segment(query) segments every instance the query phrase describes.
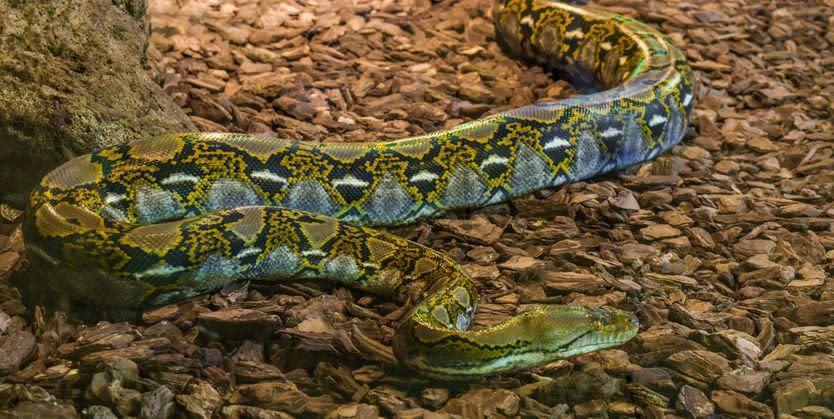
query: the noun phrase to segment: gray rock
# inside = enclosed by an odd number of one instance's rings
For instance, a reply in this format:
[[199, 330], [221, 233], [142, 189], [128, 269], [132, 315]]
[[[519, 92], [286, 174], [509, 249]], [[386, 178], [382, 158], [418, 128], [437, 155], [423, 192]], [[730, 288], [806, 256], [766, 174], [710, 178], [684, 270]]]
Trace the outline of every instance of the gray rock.
[[123, 417], [133, 415], [138, 410], [139, 404], [139, 399], [141, 395], [140, 391], [122, 387], [120, 381], [115, 381], [106, 388], [106, 399], [113, 407], [116, 413]]
[[111, 380], [118, 380], [124, 383], [127, 383], [135, 381], [139, 379], [139, 369], [137, 364], [130, 359], [120, 358], [115, 358], [109, 359], [99, 366], [100, 370], [107, 373], [111, 378]]
[[143, 1], [133, 0], [92, 0], [40, 3], [0, 0], [0, 13], [4, 20], [3, 35], [0, 39], [0, 109], [5, 110], [0, 117], [0, 159], [7, 163], [0, 166], [0, 195], [26, 192], [48, 171], [69, 158], [105, 146], [167, 133], [196, 129], [173, 102], [143, 71], [147, 42], [148, 28]]
[[6, 313], [1, 310], [0, 311], [0, 336], [8, 331], [11, 324], [11, 317]]
[[36, 340], [34, 336], [27, 331], [21, 331], [7, 335], [0, 336], [0, 377], [18, 371], [24, 363], [28, 361], [34, 353], [36, 346]]
[[139, 400], [139, 417], [143, 419], [166, 419], [172, 417], [175, 411], [175, 402], [174, 404], [175, 394], [166, 386], [159, 386], [150, 392], [142, 394]]
[[82, 416], [86, 419], [118, 419], [118, 418], [109, 407], [104, 406], [100, 405], [94, 405], [84, 409], [82, 412]]

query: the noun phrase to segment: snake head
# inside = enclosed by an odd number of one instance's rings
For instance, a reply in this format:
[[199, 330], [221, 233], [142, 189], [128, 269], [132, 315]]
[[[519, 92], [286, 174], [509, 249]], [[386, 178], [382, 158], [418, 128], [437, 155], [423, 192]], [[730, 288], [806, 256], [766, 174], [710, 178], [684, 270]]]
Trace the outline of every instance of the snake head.
[[619, 345], [633, 338], [638, 332], [639, 324], [635, 316], [631, 313], [608, 307], [590, 308], [575, 306], [541, 306], [549, 324], [547, 328], [541, 331], [543, 338], [540, 342], [544, 351], [557, 358], [565, 358]]

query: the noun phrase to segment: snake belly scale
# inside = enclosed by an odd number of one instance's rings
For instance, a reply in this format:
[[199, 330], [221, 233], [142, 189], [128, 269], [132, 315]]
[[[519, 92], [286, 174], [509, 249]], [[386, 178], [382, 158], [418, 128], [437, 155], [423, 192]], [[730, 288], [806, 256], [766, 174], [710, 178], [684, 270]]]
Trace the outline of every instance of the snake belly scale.
[[681, 141], [693, 106], [693, 76], [683, 55], [664, 35], [631, 18], [544, 0], [505, 0], [495, 5], [496, 37], [508, 53], [556, 70], [575, 83], [597, 85], [600, 91], [575, 98], [517, 108], [424, 136], [377, 143], [311, 143], [226, 133], [177, 134], [110, 147], [71, 160], [48, 174], [32, 194], [23, 229], [32, 264], [24, 289], [34, 290], [34, 299], [66, 310], [129, 313], [209, 292], [231, 282], [252, 279], [325, 278], [413, 305], [394, 334], [394, 352], [402, 363], [428, 377], [456, 379], [518, 369], [619, 344], [636, 335], [637, 325], [632, 314], [614, 309], [539, 305], [493, 327], [468, 331], [477, 298], [476, 284], [445, 255], [370, 226], [402, 225], [453, 209], [487, 205], [537, 190], [588, 178], [648, 160]]

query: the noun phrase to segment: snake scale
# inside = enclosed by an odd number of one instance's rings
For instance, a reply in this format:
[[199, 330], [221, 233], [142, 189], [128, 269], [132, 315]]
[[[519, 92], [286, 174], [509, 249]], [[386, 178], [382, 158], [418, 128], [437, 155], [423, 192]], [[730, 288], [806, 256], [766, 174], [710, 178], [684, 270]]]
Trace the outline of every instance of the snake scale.
[[517, 108], [424, 136], [374, 143], [312, 143], [227, 133], [179, 134], [114, 146], [70, 160], [47, 175], [32, 194], [23, 230], [32, 262], [27, 287], [59, 308], [78, 311], [91, 310], [111, 316], [143, 309], [210, 292], [234, 281], [322, 278], [412, 304], [394, 334], [394, 353], [403, 364], [428, 377], [456, 379], [509, 371], [620, 344], [637, 334], [637, 322], [632, 314], [615, 309], [539, 305], [495, 326], [467, 331], [477, 300], [476, 283], [444, 254], [370, 227], [406, 224], [453, 209], [489, 205], [537, 190], [592, 177], [651, 159], [681, 141], [693, 106], [693, 76], [683, 54], [663, 34], [628, 17], [545, 0], [498, 0], [494, 13], [497, 39], [510, 54], [546, 66], [578, 85], [596, 86], [597, 90], [581, 97]]

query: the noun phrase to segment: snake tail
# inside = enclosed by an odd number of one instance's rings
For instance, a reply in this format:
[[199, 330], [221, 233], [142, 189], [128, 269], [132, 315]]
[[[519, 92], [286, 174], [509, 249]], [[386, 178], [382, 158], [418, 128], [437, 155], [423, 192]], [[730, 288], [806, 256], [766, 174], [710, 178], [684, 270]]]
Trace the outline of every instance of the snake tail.
[[537, 305], [497, 325], [469, 331], [478, 298], [475, 282], [446, 255], [372, 227], [406, 224], [458, 208], [472, 208], [500, 202], [537, 190], [593, 177], [651, 159], [681, 141], [694, 103], [692, 73], [683, 55], [664, 35], [631, 18], [544, 0], [506, 0], [497, 2], [494, 12], [497, 39], [510, 54], [554, 69], [576, 84], [591, 86], [597, 91], [580, 97], [520, 107], [420, 137], [372, 143], [314, 143], [227, 133], [185, 133], [135, 141], [74, 158], [46, 175], [32, 193], [22, 228], [32, 267], [20, 281], [28, 302], [100, 317], [134, 316], [145, 309], [212, 292], [229, 283], [248, 280], [281, 281], [300, 278], [334, 281], [409, 304], [392, 341], [399, 362], [428, 377], [461, 379], [514, 370], [621, 344], [634, 336], [639, 328], [633, 314], [614, 309]]

